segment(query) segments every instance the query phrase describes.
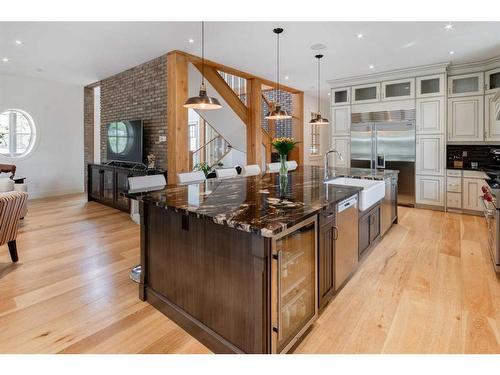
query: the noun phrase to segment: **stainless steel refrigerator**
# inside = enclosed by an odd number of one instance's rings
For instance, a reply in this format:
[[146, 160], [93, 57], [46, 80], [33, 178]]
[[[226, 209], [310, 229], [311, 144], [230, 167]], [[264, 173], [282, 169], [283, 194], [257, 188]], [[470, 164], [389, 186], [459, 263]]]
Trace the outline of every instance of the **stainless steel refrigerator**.
[[351, 124], [351, 167], [399, 170], [398, 187], [398, 204], [414, 206], [415, 202], [415, 113], [415, 109], [409, 110], [357, 113], [352, 113]]

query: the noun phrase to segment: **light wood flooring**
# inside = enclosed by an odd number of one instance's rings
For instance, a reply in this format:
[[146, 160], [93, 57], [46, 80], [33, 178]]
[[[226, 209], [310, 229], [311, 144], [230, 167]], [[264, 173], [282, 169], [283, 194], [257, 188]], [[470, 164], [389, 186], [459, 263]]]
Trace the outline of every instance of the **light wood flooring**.
[[[163, 315], [137, 298], [137, 285], [128, 279], [129, 269], [139, 262], [139, 227], [130, 221], [128, 215], [93, 202], [87, 203], [83, 195], [73, 195], [30, 202], [29, 212], [18, 235], [19, 264], [11, 264], [6, 245], [0, 248], [0, 353], [209, 353], [209, 350]], [[325, 310], [306, 337], [296, 349], [295, 353], [500, 353], [500, 280], [494, 273], [486, 246], [486, 233], [483, 218], [424, 210], [400, 208], [400, 220], [377, 246], [345, 288]]]

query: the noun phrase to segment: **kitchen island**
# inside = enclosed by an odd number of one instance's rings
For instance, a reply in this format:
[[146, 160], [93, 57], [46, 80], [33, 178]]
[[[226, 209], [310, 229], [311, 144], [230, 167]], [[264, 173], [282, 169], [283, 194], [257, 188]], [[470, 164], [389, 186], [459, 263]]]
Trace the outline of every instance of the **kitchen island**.
[[[319, 226], [335, 221], [335, 206], [357, 196], [361, 188], [325, 184], [324, 170], [318, 167], [300, 167], [284, 178], [276, 174], [218, 180], [210, 180], [200, 183], [168, 186], [163, 190], [146, 194], [128, 194], [130, 198], [139, 199], [141, 216], [141, 278], [139, 286], [140, 298], [150, 303], [215, 352], [224, 353], [276, 353], [288, 351], [316, 319], [318, 310], [318, 261], [318, 244]], [[376, 179], [383, 179], [395, 173], [390, 171], [381, 172], [366, 170], [332, 170], [327, 177], [342, 176]], [[337, 234], [332, 226], [332, 241]]]

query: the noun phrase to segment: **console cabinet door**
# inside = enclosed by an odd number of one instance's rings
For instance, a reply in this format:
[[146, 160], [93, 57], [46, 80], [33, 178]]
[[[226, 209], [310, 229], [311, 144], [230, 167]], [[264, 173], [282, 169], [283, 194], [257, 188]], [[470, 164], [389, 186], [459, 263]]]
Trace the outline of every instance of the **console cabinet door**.
[[495, 94], [492, 94], [485, 96], [485, 141], [500, 141], [500, 118], [497, 119], [497, 110], [496, 105], [500, 105], [500, 104], [495, 104], [493, 101]]
[[334, 285], [335, 276], [334, 272], [335, 268], [334, 264], [335, 256], [335, 241], [336, 231], [335, 222], [331, 222], [320, 227], [319, 238], [318, 276], [318, 300], [319, 308], [323, 308], [329, 301], [332, 298], [335, 291], [335, 283]]
[[102, 183], [102, 175], [101, 170], [99, 167], [93, 166], [92, 165], [90, 175], [89, 177], [91, 178], [90, 193], [91, 197], [97, 199], [101, 199], [102, 197], [103, 188]]
[[102, 199], [111, 203], [114, 203], [115, 191], [115, 175], [114, 170], [110, 169], [104, 169], [103, 172], [103, 184]]
[[463, 198], [462, 206], [464, 210], [482, 211], [483, 210], [481, 201], [479, 200], [482, 195], [481, 187], [487, 183], [482, 179], [462, 178], [463, 190], [462, 198]]
[[445, 178], [438, 176], [424, 176], [416, 175], [416, 203], [419, 204], [437, 206], [444, 206], [445, 200], [444, 196], [445, 194]]
[[444, 176], [445, 172], [445, 142], [444, 135], [418, 135], [416, 138], [416, 150], [417, 154], [416, 163], [416, 174], [429, 175], [435, 175]]
[[452, 98], [448, 99], [448, 141], [483, 141], [484, 137], [484, 97], [482, 95], [459, 98]]
[[351, 111], [350, 106], [345, 106], [341, 107], [332, 107], [332, 136], [347, 136], [350, 134], [351, 116]]
[[416, 104], [416, 130], [417, 134], [445, 134], [445, 97], [430, 97], [432, 98], [417, 99]]

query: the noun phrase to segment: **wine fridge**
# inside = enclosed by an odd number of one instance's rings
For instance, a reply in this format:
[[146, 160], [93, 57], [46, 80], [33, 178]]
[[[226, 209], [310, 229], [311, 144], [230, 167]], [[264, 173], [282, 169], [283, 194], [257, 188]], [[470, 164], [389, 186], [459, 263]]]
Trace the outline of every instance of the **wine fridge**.
[[283, 353], [289, 351], [315, 320], [317, 316], [317, 228], [316, 216], [300, 223], [280, 234], [272, 240], [271, 299], [271, 330], [272, 334], [271, 349], [272, 353]]

